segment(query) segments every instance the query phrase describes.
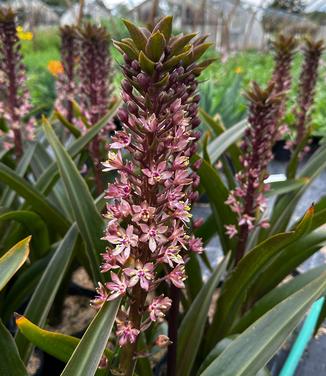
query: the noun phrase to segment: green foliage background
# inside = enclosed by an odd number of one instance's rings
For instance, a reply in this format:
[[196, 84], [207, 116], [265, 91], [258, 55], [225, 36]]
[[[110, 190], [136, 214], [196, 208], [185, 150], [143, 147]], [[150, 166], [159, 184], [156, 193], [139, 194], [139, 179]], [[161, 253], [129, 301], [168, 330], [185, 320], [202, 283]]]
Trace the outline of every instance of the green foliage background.
[[[242, 94], [252, 80], [256, 81], [260, 84], [266, 84], [270, 78], [273, 68], [273, 59], [271, 53], [267, 51], [245, 51], [231, 54], [223, 64], [219, 55], [215, 52], [210, 53], [217, 58], [217, 62], [213, 64], [204, 72], [200, 87], [202, 99], [201, 106], [211, 115], [220, 114], [226, 127], [231, 126], [246, 116], [246, 104]], [[47, 69], [48, 61], [60, 59], [58, 28], [53, 28], [35, 30], [33, 41], [22, 41], [22, 50], [28, 73], [28, 83], [34, 106], [49, 113], [55, 98], [55, 79]], [[316, 97], [316, 101], [313, 112], [313, 134], [320, 136], [326, 135], [326, 91], [321, 89], [325, 82], [325, 61], [323, 60], [321, 65]], [[288, 102], [286, 121], [290, 123], [293, 119], [292, 111], [296, 96], [302, 58], [302, 54], [297, 53], [293, 66], [293, 83]], [[111, 46], [111, 51], [113, 59], [113, 83], [115, 91], [118, 95], [121, 81], [121, 75], [117, 66], [121, 58], [117, 51]], [[113, 39], [120, 39], [126, 35], [121, 20], [114, 19], [114, 22], [103, 22], [110, 29]]]

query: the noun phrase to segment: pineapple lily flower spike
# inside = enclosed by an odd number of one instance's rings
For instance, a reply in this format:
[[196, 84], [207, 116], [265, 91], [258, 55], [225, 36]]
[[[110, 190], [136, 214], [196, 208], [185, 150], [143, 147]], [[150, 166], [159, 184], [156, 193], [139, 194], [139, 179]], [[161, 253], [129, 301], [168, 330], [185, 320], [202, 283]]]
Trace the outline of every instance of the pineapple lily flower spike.
[[231, 237], [238, 236], [238, 243], [236, 253], [236, 263], [238, 263], [245, 253], [246, 245], [249, 234], [256, 226], [264, 227], [268, 227], [268, 223], [266, 220], [260, 221], [261, 214], [266, 210], [266, 200], [264, 193], [268, 186], [263, 182], [268, 176], [267, 167], [272, 158], [272, 147], [275, 140], [270, 136], [276, 133], [279, 106], [283, 98], [283, 93], [275, 94], [275, 90], [274, 83], [270, 83], [265, 90], [261, 88], [254, 82], [251, 89], [245, 94], [250, 104], [248, 121], [251, 126], [246, 130], [245, 137], [241, 145], [242, 153], [240, 159], [243, 169], [236, 174], [236, 178], [238, 185], [236, 189], [231, 191], [226, 203], [237, 216], [238, 220], [237, 225], [226, 225], [227, 234]]
[[77, 66], [76, 61], [78, 58], [78, 43], [76, 29], [74, 26], [65, 26], [60, 28], [61, 46], [61, 60], [63, 71], [58, 74], [56, 85], [57, 99], [56, 98], [55, 108], [71, 123], [73, 123], [73, 99], [75, 99], [77, 93], [76, 80], [76, 68]]
[[314, 103], [315, 89], [318, 76], [318, 69], [321, 56], [324, 49], [324, 42], [321, 40], [315, 42], [306, 38], [304, 50], [304, 60], [300, 76], [299, 87], [299, 91], [297, 101], [297, 107], [295, 110], [296, 122], [295, 120], [296, 132], [296, 138], [293, 146], [298, 147], [306, 138], [309, 133], [310, 114], [310, 110]]
[[[285, 36], [281, 34], [274, 40], [272, 44], [274, 51], [274, 55], [275, 65], [271, 80], [274, 84], [274, 93], [278, 94], [282, 93], [287, 94], [291, 87], [292, 80], [291, 73], [292, 64], [293, 60], [296, 50], [298, 44], [296, 39], [292, 36]], [[282, 99], [278, 105], [278, 125], [275, 130], [276, 134], [275, 135], [276, 138], [280, 138], [287, 128], [283, 124], [283, 119], [285, 114], [286, 106], [286, 102], [287, 96], [283, 95]]]
[[[85, 23], [78, 31], [80, 47], [80, 74], [79, 72], [80, 82], [79, 92], [81, 108], [90, 126], [94, 126], [108, 111], [110, 102], [110, 98], [112, 91], [109, 84], [111, 76], [111, 58], [109, 54], [109, 49], [110, 37], [105, 27], [94, 25], [90, 23]], [[101, 163], [102, 157], [101, 148], [104, 139], [106, 141], [107, 134], [115, 128], [114, 123], [108, 123], [102, 132], [94, 138], [90, 146], [90, 152], [94, 168], [95, 180], [98, 194], [103, 193], [104, 187], [101, 178]], [[82, 131], [86, 131], [85, 125], [81, 123]]]
[[7, 149], [15, 148], [16, 159], [19, 159], [23, 152], [23, 140], [29, 140], [33, 139], [34, 128], [32, 122], [32, 120], [22, 127], [23, 118], [27, 115], [31, 108], [29, 94], [26, 85], [26, 81], [25, 68], [20, 50], [20, 43], [16, 28], [16, 14], [10, 9], [0, 8], [0, 73], [0, 95], [1, 99], [0, 108], [0, 117], [3, 117], [8, 123], [8, 131], [4, 132], [0, 129], [0, 137], [3, 138], [2, 146]]
[[[118, 315], [116, 335], [122, 349], [119, 371], [126, 375], [132, 375], [135, 362], [134, 358], [139, 334], [149, 328], [151, 324], [162, 320], [171, 305], [171, 298], [154, 292], [160, 284], [165, 282], [178, 288], [183, 288], [186, 277], [185, 266], [189, 252], [202, 252], [202, 242], [187, 233], [191, 218], [191, 203], [199, 196], [195, 190], [199, 183], [199, 177], [189, 169], [189, 159], [196, 151], [196, 142], [200, 136], [196, 129], [200, 122], [198, 112], [197, 77], [213, 60], [197, 61], [212, 44], [204, 42], [205, 38], [194, 39], [195, 34], [172, 36], [172, 17], [163, 17], [151, 28], [139, 28], [125, 19], [130, 36], [120, 42], [114, 41], [115, 47], [122, 53], [124, 60], [122, 67], [124, 78], [122, 85], [122, 97], [125, 104], [118, 114], [124, 128], [113, 135], [107, 161], [103, 163], [104, 171], [117, 171], [116, 181], [109, 185], [106, 193], [108, 222], [104, 238], [109, 243], [100, 271], [111, 274], [111, 281], [104, 286], [99, 284], [98, 295], [92, 303], [99, 307], [104, 301], [124, 297], [123, 305]], [[122, 155], [127, 155], [127, 161], [123, 162]]]

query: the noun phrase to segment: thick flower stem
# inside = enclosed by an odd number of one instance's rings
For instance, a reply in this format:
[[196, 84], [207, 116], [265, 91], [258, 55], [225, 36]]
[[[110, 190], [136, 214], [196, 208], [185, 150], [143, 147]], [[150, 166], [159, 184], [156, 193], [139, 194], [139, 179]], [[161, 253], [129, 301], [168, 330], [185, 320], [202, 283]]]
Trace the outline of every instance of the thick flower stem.
[[[130, 306], [129, 320], [130, 320], [134, 328], [140, 329], [142, 316], [143, 307], [146, 299], [147, 293], [142, 289], [141, 289], [140, 285], [136, 285], [132, 290], [132, 295], [134, 299]], [[120, 359], [120, 364], [119, 371], [121, 371], [124, 376], [132, 376], [136, 365], [135, 353], [137, 348], [137, 339], [134, 343], [130, 343], [123, 348]]]
[[103, 182], [101, 177], [102, 175], [100, 160], [101, 160], [101, 155], [99, 147], [100, 141], [98, 136], [96, 136], [93, 141], [90, 147], [90, 151], [91, 153], [94, 166], [94, 175], [97, 193], [100, 194], [103, 192], [104, 188]]
[[179, 307], [180, 301], [180, 290], [173, 285], [171, 285], [170, 292], [170, 296], [172, 303], [169, 313], [168, 320], [168, 336], [172, 344], [168, 346], [167, 363], [167, 375], [171, 376], [175, 376], [177, 371], [177, 348], [178, 326]]
[[16, 159], [19, 160], [23, 154], [22, 141], [21, 133], [19, 129], [14, 129], [14, 137], [15, 149]]

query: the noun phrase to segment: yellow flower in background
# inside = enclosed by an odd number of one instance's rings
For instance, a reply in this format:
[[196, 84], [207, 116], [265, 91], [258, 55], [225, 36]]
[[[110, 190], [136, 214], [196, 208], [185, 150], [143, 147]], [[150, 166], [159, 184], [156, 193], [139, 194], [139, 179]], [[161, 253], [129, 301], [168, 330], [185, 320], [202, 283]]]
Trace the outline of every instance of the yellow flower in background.
[[17, 26], [16, 29], [17, 35], [20, 40], [27, 41], [31, 41], [33, 38], [33, 33], [28, 31], [25, 32], [22, 26]]
[[236, 74], [240, 74], [243, 73], [243, 68], [239, 66], [235, 68], [234, 71]]
[[50, 73], [54, 76], [58, 76], [58, 75], [63, 73], [64, 71], [62, 63], [58, 60], [50, 60], [48, 63], [47, 67]]

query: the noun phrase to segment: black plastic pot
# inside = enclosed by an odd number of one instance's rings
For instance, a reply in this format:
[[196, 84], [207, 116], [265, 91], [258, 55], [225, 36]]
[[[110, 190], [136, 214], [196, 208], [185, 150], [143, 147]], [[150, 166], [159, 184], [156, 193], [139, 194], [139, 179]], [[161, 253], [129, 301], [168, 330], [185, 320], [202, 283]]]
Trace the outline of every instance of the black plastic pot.
[[273, 152], [275, 160], [283, 162], [285, 162], [289, 161], [291, 157], [291, 153], [290, 150], [286, 149], [285, 146], [286, 143], [285, 140], [278, 140], [273, 147]]

